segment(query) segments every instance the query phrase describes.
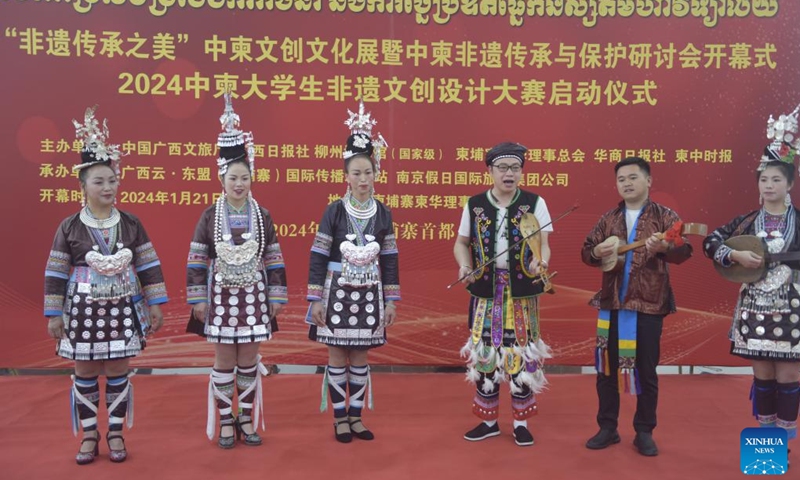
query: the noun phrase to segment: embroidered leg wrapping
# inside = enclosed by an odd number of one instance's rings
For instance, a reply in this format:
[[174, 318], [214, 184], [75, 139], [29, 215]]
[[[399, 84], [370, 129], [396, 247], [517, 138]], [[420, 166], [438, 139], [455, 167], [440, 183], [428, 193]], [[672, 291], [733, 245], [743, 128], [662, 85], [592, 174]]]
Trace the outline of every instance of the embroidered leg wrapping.
[[261, 363], [261, 357], [258, 355], [256, 364], [249, 367], [238, 366], [237, 370], [236, 381], [238, 392], [238, 404], [239, 414], [242, 421], [249, 421], [252, 417], [254, 431], [257, 427], [260, 418], [262, 430], [265, 429], [263, 410], [262, 376], [267, 375], [268, 373], [265, 366]]
[[758, 421], [761, 427], [774, 427], [777, 419], [777, 384], [776, 380], [763, 380], [754, 378], [751, 394], [751, 398], [753, 405], [753, 414]]
[[97, 429], [97, 415], [99, 403], [99, 386], [97, 381], [97, 377], [80, 377], [72, 375], [73, 385], [71, 392], [72, 427], [74, 436], [78, 434], [78, 423], [84, 431], [93, 431]]
[[220, 421], [220, 425], [233, 425], [234, 421], [232, 413], [232, 401], [234, 393], [234, 388], [235, 376], [232, 370], [222, 370], [212, 369], [210, 376], [208, 395], [208, 404], [207, 435], [210, 440], [214, 438], [215, 430], [216, 410], [219, 410]]
[[127, 425], [130, 429], [133, 425], [133, 386], [129, 379], [128, 374], [116, 377], [108, 377], [106, 387], [106, 402], [109, 418], [109, 431], [121, 431], [127, 415]]
[[348, 416], [353, 417], [361, 417], [364, 404], [365, 396], [368, 396], [368, 408], [373, 409], [372, 401], [371, 382], [368, 365], [362, 366], [351, 366], [349, 368], [349, 377], [348, 385], [350, 397], [349, 398], [349, 405]]
[[480, 418], [484, 420], [497, 420], [499, 413], [499, 382], [493, 379], [497, 375], [480, 372], [477, 384], [476, 393], [473, 402], [473, 413]]
[[798, 409], [800, 406], [800, 382], [792, 382], [788, 383], [777, 383], [777, 417], [776, 426], [786, 430], [788, 439], [791, 440], [797, 437], [797, 427]]
[[526, 383], [517, 382], [517, 377], [521, 374], [512, 375], [512, 380], [510, 384], [517, 384], [522, 383], [519, 393], [512, 391], [511, 395], [512, 401], [512, 411], [514, 419], [520, 421], [524, 420], [532, 416], [537, 414], [537, 409], [536, 398], [531, 389]]
[[327, 396], [330, 395], [330, 401], [333, 408], [334, 418], [339, 419], [347, 416], [346, 401], [346, 391], [348, 380], [348, 376], [346, 367], [335, 367], [328, 365], [326, 369], [323, 386], [323, 399], [320, 410], [323, 411], [327, 409]]

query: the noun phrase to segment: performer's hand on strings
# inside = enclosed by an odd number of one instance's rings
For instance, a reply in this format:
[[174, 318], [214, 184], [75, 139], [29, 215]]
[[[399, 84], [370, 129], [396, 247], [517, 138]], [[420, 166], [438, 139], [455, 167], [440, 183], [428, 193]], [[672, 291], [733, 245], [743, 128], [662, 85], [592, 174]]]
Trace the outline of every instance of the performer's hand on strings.
[[396, 318], [396, 307], [393, 301], [386, 301], [384, 309], [385, 314], [386, 326], [391, 326], [394, 322]]
[[163, 324], [164, 319], [163, 314], [161, 310], [160, 305], [152, 305], [149, 307], [150, 323], [150, 333], [154, 333], [160, 329]]
[[616, 250], [614, 243], [608, 240], [607, 240], [595, 246], [592, 253], [596, 259], [604, 258], [609, 256], [615, 254]]
[[283, 304], [281, 303], [270, 303], [269, 306], [269, 316], [272, 318], [276, 317], [282, 310], [283, 308]]
[[51, 337], [58, 340], [58, 339], [65, 338], [65, 330], [63, 317], [60, 315], [50, 317], [48, 323], [48, 332]]
[[466, 276], [471, 273], [473, 269], [469, 266], [463, 264], [459, 269], [458, 278], [462, 278], [461, 283], [467, 283], [471, 284], [475, 282], [474, 276]]
[[544, 270], [548, 268], [548, 263], [544, 261], [540, 261], [535, 256], [530, 262], [528, 267], [528, 271], [534, 275], [538, 275]]
[[323, 306], [321, 301], [313, 301], [311, 308], [311, 318], [315, 325], [321, 328], [326, 327], [325, 319], [323, 313]]
[[669, 243], [668, 243], [661, 239], [655, 234], [652, 234], [646, 241], [645, 246], [649, 254], [654, 254], [666, 252], [669, 248]]
[[763, 263], [764, 259], [760, 256], [751, 251], [743, 251], [733, 250], [731, 253], [731, 260], [747, 268], [759, 268]]
[[193, 316], [199, 321], [204, 322], [205, 320], [208, 308], [208, 302], [201, 302], [194, 305], [192, 311]]

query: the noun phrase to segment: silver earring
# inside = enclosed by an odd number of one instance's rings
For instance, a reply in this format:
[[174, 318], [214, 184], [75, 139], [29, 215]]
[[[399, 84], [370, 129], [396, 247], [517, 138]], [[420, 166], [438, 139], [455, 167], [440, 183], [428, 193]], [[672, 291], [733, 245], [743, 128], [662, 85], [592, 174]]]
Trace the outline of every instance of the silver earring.
[[86, 206], [85, 193], [86, 192], [81, 192], [81, 206], [82, 208]]
[[793, 204], [792, 203], [791, 198], [789, 193], [787, 191], [787, 193], [784, 200], [784, 204], [787, 208], [788, 207]]
[[759, 194], [759, 204], [762, 205], [763, 205], [763, 195]]

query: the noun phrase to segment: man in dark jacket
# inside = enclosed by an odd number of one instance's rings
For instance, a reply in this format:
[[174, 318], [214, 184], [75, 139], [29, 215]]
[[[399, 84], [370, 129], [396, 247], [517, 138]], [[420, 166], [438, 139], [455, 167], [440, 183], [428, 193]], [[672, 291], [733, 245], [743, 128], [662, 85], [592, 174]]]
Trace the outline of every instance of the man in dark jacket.
[[634, 444], [641, 455], [654, 456], [659, 453], [651, 434], [656, 425], [656, 412], [658, 396], [658, 378], [656, 372], [660, 354], [660, 341], [664, 316], [676, 312], [674, 296], [669, 281], [668, 263], [679, 264], [691, 257], [692, 247], [680, 237], [673, 243], [664, 242], [657, 234], [668, 230], [681, 220], [674, 211], [649, 200], [649, 191], [652, 181], [649, 162], [637, 157], [628, 157], [615, 166], [616, 184], [623, 201], [615, 208], [604, 214], [587, 237], [582, 250], [582, 261], [588, 265], [598, 267], [602, 262], [617, 259], [617, 245], [611, 237], [623, 238], [629, 243], [646, 238], [645, 248], [633, 249], [619, 259], [620, 267], [603, 273], [602, 288], [589, 303], [599, 309], [596, 357], [597, 377], [596, 385], [599, 401], [597, 420], [601, 430], [585, 443], [588, 449], [602, 449], [621, 441], [617, 430], [621, 390], [637, 395], [637, 407], [633, 422], [636, 433]]

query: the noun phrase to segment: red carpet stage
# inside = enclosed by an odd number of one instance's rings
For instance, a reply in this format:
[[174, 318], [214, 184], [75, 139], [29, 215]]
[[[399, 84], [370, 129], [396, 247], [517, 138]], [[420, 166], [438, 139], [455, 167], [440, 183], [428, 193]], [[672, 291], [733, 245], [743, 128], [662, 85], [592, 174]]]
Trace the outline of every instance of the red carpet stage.
[[[659, 426], [655, 432], [661, 455], [652, 459], [640, 456], [632, 445], [633, 397], [623, 399], [620, 428], [622, 443], [601, 451], [589, 451], [582, 445], [597, 429], [594, 419], [596, 401], [593, 375], [550, 375], [550, 391], [539, 397], [540, 414], [529, 422], [537, 444], [525, 448], [516, 446], [511, 435], [510, 401], [505, 386], [501, 400], [501, 436], [476, 443], [466, 442], [461, 436], [479, 421], [470, 413], [472, 390], [460, 374], [373, 374], [376, 412], [365, 412], [367, 423], [376, 434], [376, 441], [339, 444], [333, 438], [331, 412], [319, 413], [321, 375], [275, 375], [264, 379], [267, 430], [263, 447], [236, 446], [232, 451], [223, 451], [205, 437], [207, 377], [203, 375], [140, 375], [135, 377], [135, 427], [125, 433], [130, 454], [127, 463], [111, 464], [104, 443], [96, 463], [81, 467], [73, 462], [79, 443], [69, 432], [68, 376], [0, 376], [0, 403], [4, 406], [0, 424], [0, 474], [4, 480], [102, 478], [118, 480], [165, 479], [410, 479], [463, 479], [492, 478], [625, 480], [630, 479], [730, 479], [739, 477], [739, 435], [742, 428], [756, 425], [749, 414], [750, 377], [726, 375], [662, 375]], [[106, 433], [105, 420], [101, 420], [101, 430]]]

